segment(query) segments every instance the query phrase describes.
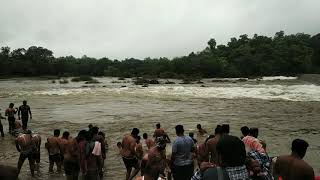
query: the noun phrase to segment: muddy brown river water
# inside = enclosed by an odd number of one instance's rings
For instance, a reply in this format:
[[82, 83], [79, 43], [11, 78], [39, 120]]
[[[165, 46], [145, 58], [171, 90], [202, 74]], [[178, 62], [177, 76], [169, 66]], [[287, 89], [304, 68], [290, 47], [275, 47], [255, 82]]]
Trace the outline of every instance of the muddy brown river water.
[[[260, 131], [259, 137], [267, 142], [267, 150], [271, 156], [286, 154], [290, 153], [290, 144], [293, 139], [300, 138], [307, 140], [310, 145], [305, 160], [314, 168], [316, 175], [320, 174], [320, 86], [295, 79], [276, 80], [272, 79], [266, 79], [262, 81], [234, 82], [213, 82], [209, 79], [203, 80], [206, 87], [200, 87], [200, 84], [183, 85], [179, 84], [165, 85], [154, 85], [144, 88], [127, 82], [113, 83], [117, 78], [97, 78], [102, 83], [94, 86], [81, 83], [73, 83], [63, 84], [53, 83], [49, 80], [29, 79], [17, 78], [19, 79], [0, 79], [0, 102], [1, 114], [4, 115], [5, 108], [12, 102], [18, 107], [25, 98], [32, 109], [33, 117], [28, 126], [34, 131], [40, 134], [43, 140], [41, 152], [41, 166], [34, 179], [64, 179], [63, 175], [57, 174], [48, 174], [48, 156], [44, 146], [45, 139], [52, 134], [55, 128], [70, 131], [71, 135], [75, 137], [79, 130], [86, 128], [89, 123], [99, 126], [106, 134], [109, 145], [109, 149], [105, 165], [105, 174], [104, 179], [113, 180], [125, 179], [125, 168], [115, 144], [126, 134], [130, 132], [132, 127], [138, 127], [141, 133], [152, 134], [155, 123], [160, 122], [170, 135], [171, 139], [175, 140], [174, 126], [178, 124], [184, 124], [187, 133], [196, 131], [196, 124], [201, 123], [210, 133], [217, 124], [227, 123], [231, 124], [231, 134], [240, 136], [240, 127], [246, 125], [250, 127], [258, 127]], [[16, 166], [19, 155], [14, 146], [14, 138], [6, 133], [4, 138], [0, 139], [0, 164]], [[26, 161], [20, 175], [20, 179], [30, 179], [30, 172]], [[5, 132], [9, 131], [7, 120], [2, 120]]]

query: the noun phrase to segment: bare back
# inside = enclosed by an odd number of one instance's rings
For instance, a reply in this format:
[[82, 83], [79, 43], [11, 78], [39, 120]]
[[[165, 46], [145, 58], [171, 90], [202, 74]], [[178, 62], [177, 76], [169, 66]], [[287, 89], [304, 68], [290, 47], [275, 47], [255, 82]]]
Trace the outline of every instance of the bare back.
[[136, 139], [131, 135], [126, 135], [123, 139], [122, 144], [122, 148], [120, 152], [123, 157], [130, 158], [136, 157], [136, 153], [135, 149], [136, 145]]
[[33, 143], [31, 134], [23, 134], [19, 136], [16, 139], [17, 144], [19, 145], [21, 149], [21, 153], [29, 153], [33, 151], [35, 147], [34, 143]]
[[48, 149], [49, 155], [53, 155], [61, 153], [60, 150], [60, 138], [58, 137], [52, 136], [54, 137], [49, 137], [47, 140], [46, 148]]

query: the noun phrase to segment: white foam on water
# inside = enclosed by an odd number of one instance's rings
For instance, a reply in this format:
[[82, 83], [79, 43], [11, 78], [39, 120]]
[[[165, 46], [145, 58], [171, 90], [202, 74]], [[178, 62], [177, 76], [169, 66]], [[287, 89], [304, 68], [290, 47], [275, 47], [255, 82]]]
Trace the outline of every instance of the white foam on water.
[[295, 80], [299, 77], [294, 77], [280, 76], [272, 76], [270, 77], [263, 77], [262, 80], [265, 81], [282, 80]]
[[106, 94], [110, 95], [115, 94], [125, 94], [131, 96], [147, 96], [164, 97], [168, 96], [183, 97], [210, 98], [226, 98], [224, 99], [242, 98], [271, 99], [279, 99], [293, 101], [320, 101], [320, 86], [314, 85], [267, 85], [263, 84], [255, 85], [251, 85], [247, 84], [243, 85], [238, 85], [234, 85], [215, 87], [205, 87], [183, 86], [182, 85], [176, 86], [166, 86], [162, 85], [158, 86], [150, 86], [147, 88], [143, 88], [136, 86], [121, 88], [87, 88], [53, 89], [45, 91], [34, 91], [33, 94], [36, 95], [61, 95], [59, 96], [68, 95], [93, 94]]

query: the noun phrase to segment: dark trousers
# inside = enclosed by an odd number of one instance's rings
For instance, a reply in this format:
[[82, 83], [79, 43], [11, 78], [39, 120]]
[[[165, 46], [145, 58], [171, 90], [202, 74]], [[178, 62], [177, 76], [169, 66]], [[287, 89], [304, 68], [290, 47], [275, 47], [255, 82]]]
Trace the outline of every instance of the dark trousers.
[[193, 162], [192, 164], [183, 166], [178, 166], [174, 165], [173, 174], [174, 180], [190, 180], [192, 177], [194, 173], [194, 167]]
[[9, 131], [10, 132], [14, 131], [15, 129], [15, 117], [8, 117]]
[[21, 117], [22, 121], [22, 125], [23, 129], [27, 129], [28, 119], [28, 117]]
[[4, 137], [3, 125], [2, 125], [0, 121], [0, 128], [1, 136]]

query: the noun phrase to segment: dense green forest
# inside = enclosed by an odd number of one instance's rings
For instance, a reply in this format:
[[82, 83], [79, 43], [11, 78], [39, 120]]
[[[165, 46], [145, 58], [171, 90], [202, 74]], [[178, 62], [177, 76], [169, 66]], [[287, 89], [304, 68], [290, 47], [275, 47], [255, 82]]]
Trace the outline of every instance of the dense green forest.
[[0, 75], [5, 76], [41, 76], [45, 75], [64, 76], [76, 76], [81, 75], [104, 76], [133, 77], [141, 76], [148, 77], [170, 78], [201, 77], [246, 77], [276, 75], [294, 75], [304, 73], [320, 73], [320, 34], [313, 36], [307, 34], [301, 33], [289, 35], [285, 35], [283, 31], [275, 33], [274, 37], [269, 37], [255, 34], [252, 38], [245, 34], [238, 37], [240, 38], [231, 38], [229, 42], [225, 45], [217, 45], [215, 39], [210, 39], [206, 48], [199, 52], [192, 52], [188, 55], [171, 59], [165, 58], [146, 58], [143, 60], [132, 58], [121, 60], [111, 60], [105, 57], [98, 59], [85, 56], [78, 58], [72, 56], [60, 57], [54, 57], [52, 51], [42, 47], [33, 46], [26, 49], [22, 48], [11, 50], [10, 47], [2, 47], [0, 53]]

